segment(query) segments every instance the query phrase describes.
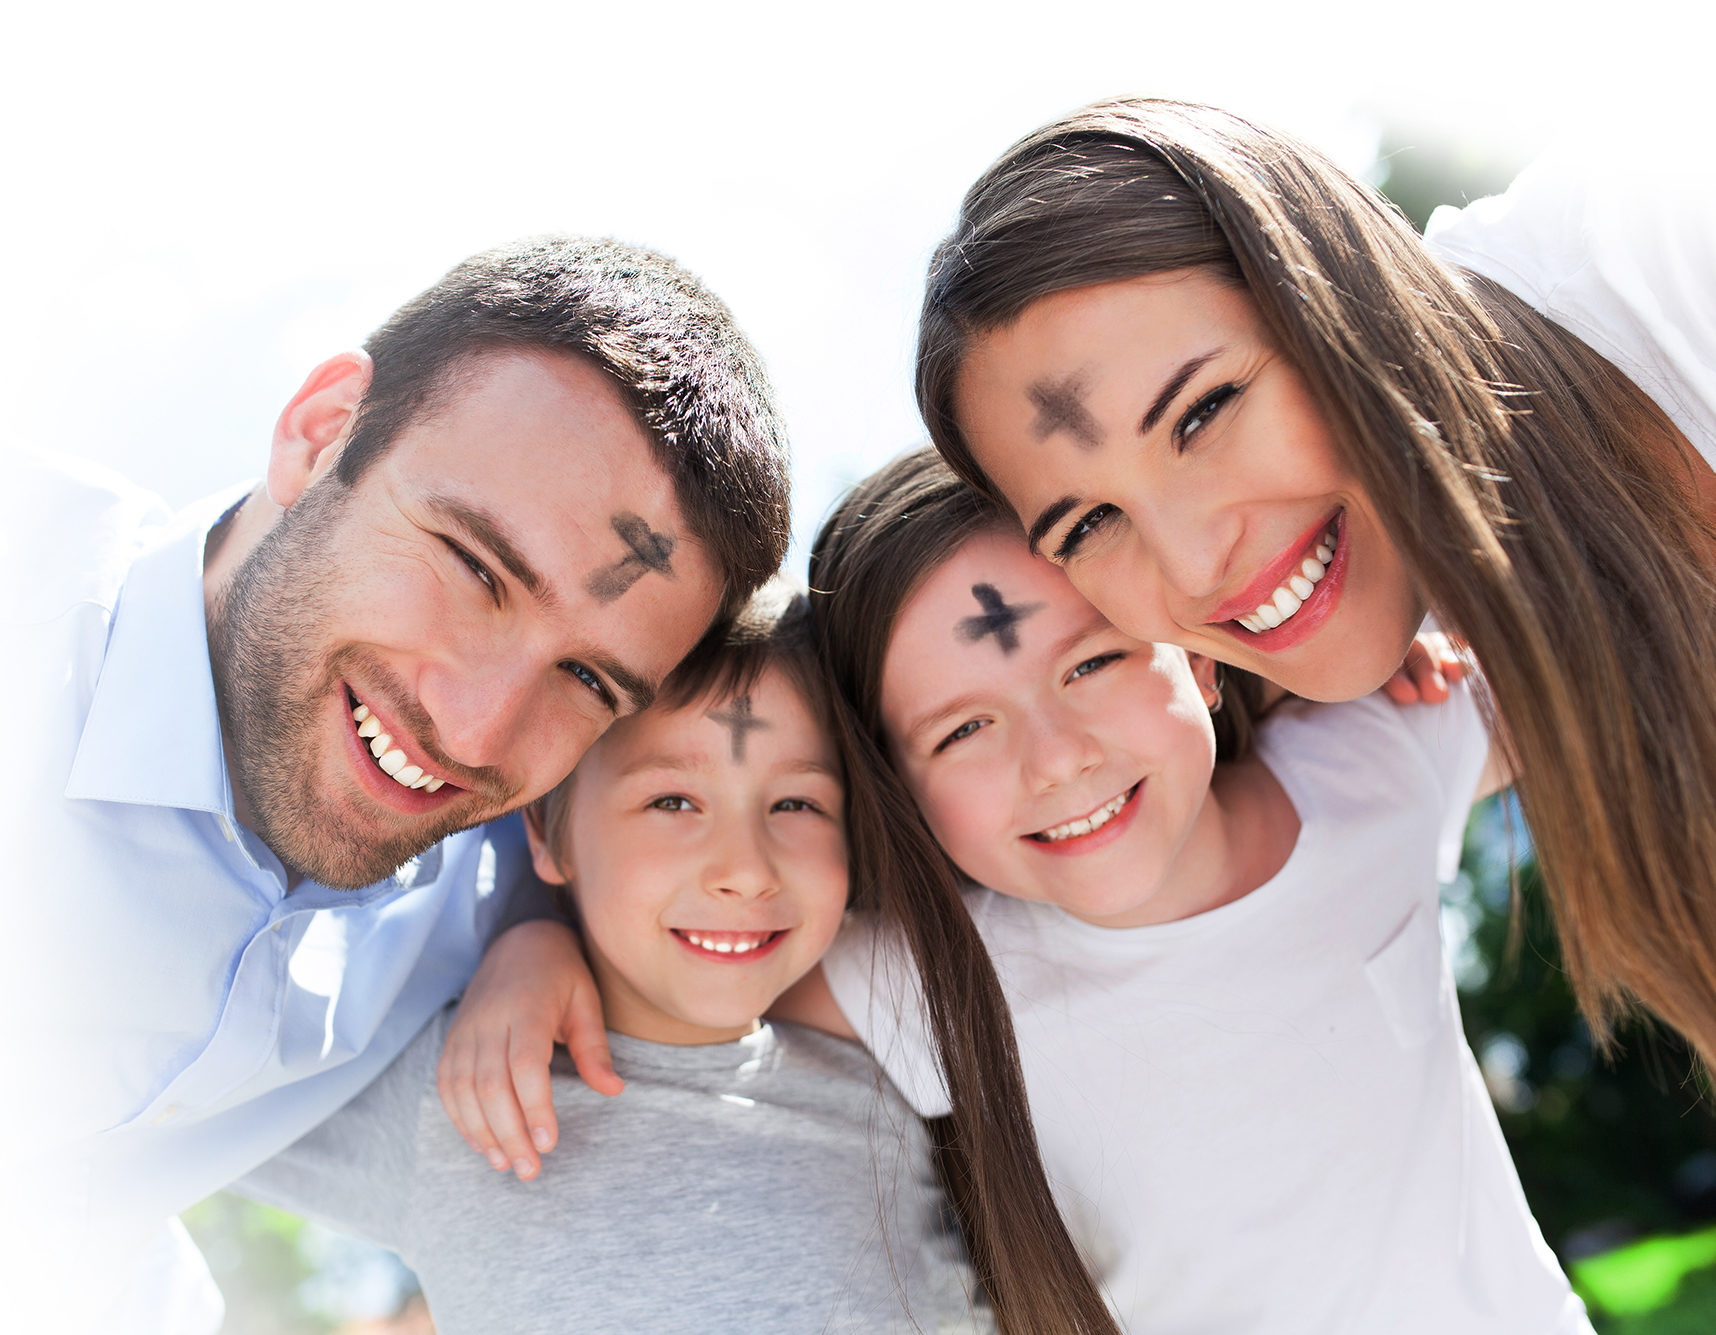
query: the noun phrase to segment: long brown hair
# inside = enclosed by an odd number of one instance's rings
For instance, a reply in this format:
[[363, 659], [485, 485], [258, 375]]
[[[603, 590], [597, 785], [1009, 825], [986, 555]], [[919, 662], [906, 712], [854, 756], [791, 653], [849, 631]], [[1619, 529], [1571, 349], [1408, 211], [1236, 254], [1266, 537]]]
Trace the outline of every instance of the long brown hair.
[[899, 924], [922, 979], [927, 1025], [938, 1047], [953, 1112], [936, 1136], [944, 1173], [959, 1209], [973, 1263], [1005, 1332], [1116, 1332], [1116, 1325], [1082, 1262], [1054, 1203], [1040, 1159], [1009, 1015], [994, 968], [959, 893], [959, 879], [887, 758], [880, 713], [880, 668], [896, 617], [917, 584], [968, 537], [1009, 521], [994, 505], [961, 482], [927, 448], [893, 462], [847, 494], [820, 531], [809, 560], [812, 619], [819, 654], [835, 685], [835, 710], [848, 763], [865, 776], [850, 785], [849, 827], [855, 886], [871, 896], [885, 921]]
[[1496, 285], [1440, 265], [1394, 208], [1308, 146], [1213, 108], [1148, 99], [1096, 103], [1019, 141], [971, 187], [955, 230], [932, 259], [918, 344], [918, 401], [935, 443], [959, 474], [989, 489], [954, 417], [954, 387], [970, 338], [1010, 323], [1036, 298], [1067, 288], [1198, 266], [1246, 287], [1279, 348], [1297, 365], [1346, 458], [1442, 622], [1469, 641], [1484, 667], [1544, 873], [1573, 986], [1599, 1043], [1628, 1008], [1640, 1003], [1688, 1036], [1708, 1067], [1716, 1058], [1716, 637], [1716, 521], [1699, 502], [1697, 455], [1657, 405], [1603, 357]]

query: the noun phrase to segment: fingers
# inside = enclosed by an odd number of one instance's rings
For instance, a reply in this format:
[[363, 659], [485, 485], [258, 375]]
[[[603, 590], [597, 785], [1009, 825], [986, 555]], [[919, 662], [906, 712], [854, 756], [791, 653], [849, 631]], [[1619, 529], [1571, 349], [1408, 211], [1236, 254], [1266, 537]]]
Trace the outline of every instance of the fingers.
[[508, 1161], [488, 1124], [476, 1087], [476, 1047], [455, 1022], [437, 1067], [437, 1089], [447, 1116], [472, 1150], [487, 1159], [494, 1168], [507, 1168]]
[[599, 994], [591, 981], [573, 991], [563, 1018], [560, 1040], [568, 1048], [580, 1076], [591, 1089], [610, 1097], [618, 1095], [624, 1088], [624, 1082], [613, 1070]]
[[[500, 1151], [499, 1168], [509, 1168], [522, 1180], [529, 1181], [540, 1172], [541, 1162], [532, 1129], [542, 1118], [541, 1105], [548, 1104], [547, 1121], [553, 1123], [549, 1070], [553, 1045], [552, 1036], [545, 1027], [524, 1024], [515, 1027], [508, 1033], [504, 1047], [496, 1044], [483, 1053], [475, 1074], [475, 1095]], [[525, 1110], [534, 1106], [536, 1122]]]

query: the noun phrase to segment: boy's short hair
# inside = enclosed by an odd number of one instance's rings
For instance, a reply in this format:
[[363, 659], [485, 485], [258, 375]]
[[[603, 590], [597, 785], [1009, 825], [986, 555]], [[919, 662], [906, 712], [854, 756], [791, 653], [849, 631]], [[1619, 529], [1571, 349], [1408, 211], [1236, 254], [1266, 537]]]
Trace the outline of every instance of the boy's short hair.
[[[730, 621], [716, 625], [664, 681], [650, 709], [676, 711], [703, 699], [725, 700], [749, 692], [769, 667], [778, 668], [788, 677], [824, 733], [837, 738], [830, 690], [817, 658], [806, 595], [779, 576], [757, 591]], [[575, 770], [533, 804], [551, 854], [559, 864]], [[574, 911], [569, 894], [562, 894], [562, 909]]]

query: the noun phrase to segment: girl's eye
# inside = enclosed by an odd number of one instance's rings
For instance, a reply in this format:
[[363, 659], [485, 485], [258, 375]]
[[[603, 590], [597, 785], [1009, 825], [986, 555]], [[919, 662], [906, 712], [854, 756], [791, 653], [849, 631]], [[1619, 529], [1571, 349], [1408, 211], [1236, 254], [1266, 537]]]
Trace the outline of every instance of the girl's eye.
[[1107, 522], [1120, 511], [1114, 505], [1103, 503], [1094, 507], [1074, 522], [1052, 554], [1054, 560], [1061, 561], [1069, 559], [1077, 553], [1087, 539], [1098, 533]]
[[797, 812], [807, 812], [816, 813], [821, 810], [815, 803], [808, 799], [800, 798], [789, 798], [778, 801], [771, 807], [771, 811], [792, 813]]
[[695, 809], [689, 799], [683, 795], [671, 794], [656, 798], [648, 805], [652, 809], [675, 812], [684, 811], [691, 811]]
[[1226, 404], [1241, 392], [1241, 387], [1230, 383], [1215, 388], [1194, 403], [1176, 425], [1174, 435], [1175, 445], [1181, 449], [1186, 448], [1194, 436], [1205, 427]]
[[1120, 651], [1096, 656], [1086, 660], [1075, 667], [1071, 673], [1069, 679], [1075, 679], [1098, 671], [1125, 656]]
[[948, 747], [972, 735], [987, 724], [984, 720], [974, 719], [961, 724], [946, 736], [935, 748], [933, 754], [939, 754]]
[[461, 546], [444, 536], [442, 540], [476, 577], [492, 592], [496, 591], [495, 579], [485, 566]]

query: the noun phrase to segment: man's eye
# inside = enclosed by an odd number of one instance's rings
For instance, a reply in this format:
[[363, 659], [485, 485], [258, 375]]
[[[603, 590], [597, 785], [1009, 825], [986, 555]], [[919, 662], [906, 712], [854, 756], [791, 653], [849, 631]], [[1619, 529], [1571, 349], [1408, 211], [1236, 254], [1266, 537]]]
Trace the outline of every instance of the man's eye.
[[1106, 522], [1119, 513], [1117, 507], [1105, 502], [1096, 506], [1075, 521], [1052, 554], [1054, 560], [1061, 561], [1069, 559], [1077, 553], [1087, 539], [1099, 532]]
[[972, 735], [986, 725], [985, 721], [974, 719], [961, 724], [946, 736], [935, 748], [935, 753], [939, 754], [948, 747]]
[[597, 695], [599, 699], [611, 709], [614, 708], [614, 698], [601, 677], [585, 665], [576, 661], [568, 660], [561, 663], [561, 668]]
[[479, 580], [493, 592], [496, 588], [496, 581], [487, 568], [478, 560], [461, 546], [450, 539], [443, 537], [443, 541]]
[[1174, 438], [1177, 448], [1183, 449], [1188, 446], [1192, 438], [1207, 425], [1226, 404], [1241, 392], [1241, 387], [1230, 383], [1215, 388], [1195, 402], [1182, 417], [1175, 427]]
[[1069, 676], [1072, 680], [1095, 672], [1124, 657], [1123, 653], [1115, 652], [1099, 655], [1086, 660], [1075, 667]]
[[695, 809], [689, 798], [678, 794], [671, 794], [658, 797], [649, 803], [650, 809], [675, 812], [693, 811]]

